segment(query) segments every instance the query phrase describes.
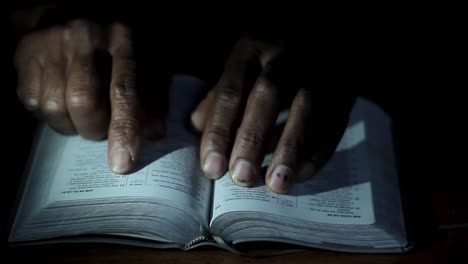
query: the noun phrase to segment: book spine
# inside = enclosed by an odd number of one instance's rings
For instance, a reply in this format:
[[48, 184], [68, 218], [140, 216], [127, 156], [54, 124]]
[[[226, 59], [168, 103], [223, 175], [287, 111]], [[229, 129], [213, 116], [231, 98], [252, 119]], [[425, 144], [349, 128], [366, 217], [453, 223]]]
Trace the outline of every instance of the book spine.
[[200, 236], [192, 240], [183, 247], [186, 249], [187, 249], [201, 242], [210, 241], [212, 241], [212, 239], [203, 235]]

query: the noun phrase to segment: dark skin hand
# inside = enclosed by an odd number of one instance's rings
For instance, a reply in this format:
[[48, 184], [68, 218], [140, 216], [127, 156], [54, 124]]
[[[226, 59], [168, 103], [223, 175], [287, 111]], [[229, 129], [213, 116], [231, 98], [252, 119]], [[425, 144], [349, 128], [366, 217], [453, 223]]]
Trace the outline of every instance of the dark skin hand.
[[[240, 186], [254, 186], [261, 172], [261, 167], [278, 113], [284, 109], [289, 109], [289, 114], [265, 176], [265, 183], [272, 192], [287, 193], [294, 183], [311, 177], [322, 167], [333, 153], [343, 133], [354, 98], [333, 93], [318, 92], [329, 87], [311, 87], [310, 82], [301, 82], [306, 71], [297, 69], [304, 66], [289, 58], [288, 51], [281, 41], [268, 41], [250, 36], [239, 39], [225, 64], [224, 72], [217, 83], [191, 115], [192, 125], [202, 133], [200, 153], [201, 168], [208, 178], [217, 179], [229, 171], [234, 182]], [[108, 153], [110, 167], [115, 173], [124, 174], [131, 172], [137, 160], [142, 136], [156, 138], [164, 133], [162, 116], [148, 115], [142, 109], [136, 86], [136, 65], [132, 40], [132, 30], [123, 24], [115, 23], [106, 27], [83, 20], [76, 20], [60, 26], [33, 32], [24, 36], [17, 48], [14, 61], [18, 74], [18, 95], [24, 105], [58, 132], [66, 134], [78, 134], [91, 140], [109, 139]], [[109, 54], [113, 60], [109, 86], [103, 87], [100, 81], [104, 76], [99, 75], [94, 58], [99, 51]]]
[[[117, 173], [125, 174], [131, 171], [138, 157], [141, 139], [144, 135], [155, 137], [162, 135], [164, 130], [162, 119], [154, 116], [146, 116], [142, 109], [136, 87], [136, 63], [134, 57], [131, 29], [123, 24], [115, 23], [106, 27], [84, 20], [75, 20], [64, 25], [37, 31], [25, 35], [17, 46], [14, 62], [18, 75], [17, 93], [21, 101], [27, 109], [34, 113], [56, 131], [67, 135], [78, 134], [88, 139], [99, 140], [108, 137], [109, 142], [108, 149], [109, 163], [112, 170]], [[105, 77], [98, 74], [95, 57], [100, 52], [111, 56], [110, 86], [102, 87], [101, 79]], [[107, 102], [110, 101], [110, 111]]]
[[[315, 92], [327, 87], [311, 87], [304, 82], [298, 82], [293, 78], [302, 79], [295, 75], [302, 71], [294, 71], [295, 60], [287, 57], [287, 50], [278, 42], [271, 42], [245, 37], [238, 41], [225, 65], [225, 70], [218, 82], [193, 112], [191, 118], [194, 127], [203, 132], [200, 152], [201, 166], [206, 176], [212, 179], [217, 179], [229, 171], [233, 181], [240, 186], [252, 186], [256, 183], [278, 113], [285, 107], [289, 110], [288, 118], [265, 175], [265, 183], [270, 190], [277, 193], [287, 193], [294, 183], [311, 177], [323, 166], [333, 153], [345, 129], [350, 111], [354, 101], [354, 96], [338, 96], [332, 93], [321, 93]], [[257, 72], [252, 77], [252, 72]]]

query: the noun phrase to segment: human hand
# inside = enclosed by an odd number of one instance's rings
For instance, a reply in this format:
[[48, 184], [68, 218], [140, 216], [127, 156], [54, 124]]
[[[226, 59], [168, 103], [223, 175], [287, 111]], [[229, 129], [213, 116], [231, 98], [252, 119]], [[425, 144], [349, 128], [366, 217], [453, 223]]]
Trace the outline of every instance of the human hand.
[[[346, 127], [349, 113], [354, 101], [353, 95], [334, 93], [328, 85], [311, 87], [314, 76], [313, 70], [309, 68], [313, 61], [300, 61], [294, 56], [289, 56], [289, 51], [281, 42], [265, 41], [245, 36], [236, 43], [225, 65], [224, 71], [218, 82], [191, 115], [192, 124], [198, 130], [203, 132], [200, 153], [201, 167], [208, 178], [215, 179], [221, 177], [228, 169], [234, 182], [240, 186], [253, 186], [259, 174], [269, 139], [279, 112], [285, 105], [289, 110], [288, 118], [265, 175], [265, 182], [269, 189], [278, 193], [286, 193], [295, 181], [302, 180], [312, 176], [326, 163], [333, 153]], [[301, 54], [294, 50], [295, 54]]]
[[[136, 67], [131, 29], [123, 24], [115, 23], [107, 27], [84, 20], [74, 20], [65, 25], [32, 32], [24, 36], [18, 45], [15, 53], [14, 62], [18, 75], [17, 93], [24, 106], [46, 122], [51, 127], [57, 131], [68, 135], [77, 133], [87, 139], [98, 140], [108, 136], [108, 154], [110, 167], [114, 172], [122, 174], [129, 173], [135, 164], [139, 151], [142, 134], [154, 137], [162, 135], [164, 129], [162, 120], [157, 116], [146, 116], [142, 110], [136, 84]], [[99, 67], [97, 58], [100, 53], [111, 57], [111, 72], [103, 73], [98, 71]]]

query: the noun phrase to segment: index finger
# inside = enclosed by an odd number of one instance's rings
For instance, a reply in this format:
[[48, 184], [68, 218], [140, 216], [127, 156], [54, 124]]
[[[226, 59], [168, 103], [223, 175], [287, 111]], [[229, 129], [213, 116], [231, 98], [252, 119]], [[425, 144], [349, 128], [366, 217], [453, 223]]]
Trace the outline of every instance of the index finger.
[[134, 58], [131, 32], [129, 28], [121, 24], [116, 23], [112, 25], [110, 35], [110, 42], [109, 51], [112, 57], [112, 69], [110, 93], [111, 109], [111, 121], [109, 131], [109, 144], [108, 148], [109, 162], [112, 170], [116, 173], [122, 174], [129, 173], [135, 164], [140, 146], [141, 137], [139, 133], [141, 112], [136, 89], [136, 64]]

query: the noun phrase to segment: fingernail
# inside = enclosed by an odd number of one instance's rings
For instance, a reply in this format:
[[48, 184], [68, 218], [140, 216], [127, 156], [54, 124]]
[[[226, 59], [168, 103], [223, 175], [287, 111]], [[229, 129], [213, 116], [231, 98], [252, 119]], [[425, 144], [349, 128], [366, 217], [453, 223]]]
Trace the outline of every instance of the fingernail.
[[236, 184], [242, 186], [248, 186], [254, 183], [255, 179], [254, 168], [252, 164], [246, 160], [240, 159], [235, 164], [232, 176], [233, 179]]
[[59, 108], [59, 104], [56, 101], [50, 100], [46, 102], [45, 106], [46, 110], [53, 111], [61, 109]]
[[279, 193], [285, 193], [289, 190], [292, 180], [292, 172], [289, 168], [281, 164], [276, 166], [273, 172], [270, 177], [269, 188], [273, 191]]
[[112, 171], [119, 174], [123, 174], [128, 172], [131, 168], [131, 166], [133, 162], [131, 158], [130, 153], [124, 148], [120, 147], [112, 151], [111, 158], [111, 167]]
[[203, 167], [203, 171], [207, 177], [211, 178], [212, 179], [216, 179], [220, 177], [225, 172], [226, 168], [226, 162], [224, 157], [220, 154], [216, 152], [209, 152], [209, 153], [206, 158]]

